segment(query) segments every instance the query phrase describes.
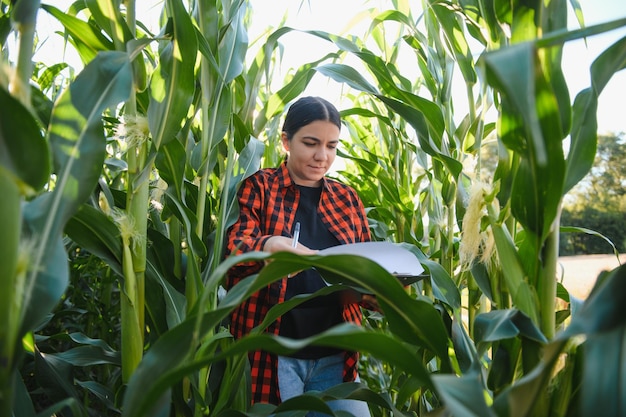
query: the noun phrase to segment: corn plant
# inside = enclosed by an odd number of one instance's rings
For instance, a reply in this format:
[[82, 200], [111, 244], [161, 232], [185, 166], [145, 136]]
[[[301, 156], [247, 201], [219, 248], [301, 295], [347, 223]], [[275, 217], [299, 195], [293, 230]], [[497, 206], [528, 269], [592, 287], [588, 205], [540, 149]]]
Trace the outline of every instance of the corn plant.
[[[622, 40], [606, 51], [592, 66], [593, 87], [580, 93], [572, 106], [560, 67], [561, 45], [566, 41], [624, 25], [623, 19], [596, 27], [566, 31], [566, 2], [551, 2], [545, 6], [515, 4], [495, 11], [480, 3], [471, 8], [451, 2], [424, 3], [424, 24], [427, 34], [422, 36], [414, 18], [397, 10], [383, 13], [374, 20], [371, 33], [384, 21], [401, 22], [406, 28], [405, 42], [414, 49], [422, 72], [414, 84], [396, 68], [393, 53], [385, 62], [378, 57], [392, 46], [376, 52], [346, 39], [328, 39], [345, 51], [360, 59], [376, 84], [362, 76], [362, 71], [340, 63], [317, 66], [318, 71], [348, 85], [371, 98], [354, 101], [359, 106], [343, 114], [356, 117], [356, 123], [350, 123], [357, 146], [350, 147], [350, 158], [355, 160], [359, 171], [344, 173], [344, 177], [355, 183], [375, 214], [383, 209], [395, 226], [400, 213], [427, 213], [432, 225], [426, 247], [448, 274], [461, 268], [456, 281], [468, 289], [469, 335], [476, 337], [474, 326], [489, 317], [503, 317], [497, 313], [477, 314], [489, 310], [518, 309], [534, 329], [521, 337], [531, 340], [524, 345], [494, 342], [493, 370], [484, 384], [496, 394], [536, 367], [545, 342], [552, 339], [566, 315], [556, 314], [557, 286], [556, 275], [560, 203], [565, 193], [589, 170], [595, 147], [595, 112], [597, 96], [613, 73], [623, 67]], [[501, 145], [500, 161], [493, 184], [484, 184], [478, 163], [476, 172], [461, 172], [461, 164], [469, 155], [479, 157], [480, 144], [494, 131]], [[469, 114], [458, 127], [452, 122], [453, 104], [449, 95], [450, 69], [455, 64], [468, 86]], [[428, 197], [417, 198], [422, 181], [421, 171], [409, 169], [415, 160], [429, 174]], [[470, 41], [461, 34], [466, 33], [485, 47], [477, 63], [469, 53]], [[379, 237], [408, 239], [400, 227], [379, 230]], [[495, 125], [485, 122], [489, 103], [498, 103], [499, 118]], [[419, 151], [406, 146], [406, 123], [414, 129]], [[554, 412], [542, 397], [537, 399], [533, 413], [548, 414]], [[456, 256], [456, 228], [462, 228], [461, 242], [462, 260]], [[573, 148], [565, 158], [562, 142], [570, 134]], [[479, 86], [477, 99], [474, 92], [478, 70], [488, 83]], [[418, 95], [420, 86], [427, 86], [431, 101]], [[557, 393], [563, 407], [572, 392]], [[359, 177], [378, 178], [375, 183], [359, 183]], [[450, 304], [454, 319], [460, 320], [459, 312]], [[497, 361], [507, 360], [508, 371]], [[559, 297], [570, 300], [562, 288]], [[510, 35], [499, 27], [511, 27]], [[409, 186], [403, 184], [409, 178], [413, 178]], [[407, 224], [423, 224], [418, 220]]]
[[[165, 0], [159, 33], [148, 33], [132, 1], [91, 0], [74, 3], [66, 12], [34, 1], [21, 0], [2, 4], [3, 50], [10, 15], [20, 42], [14, 75], [0, 90], [0, 170], [2, 241], [0, 318], [8, 325], [1, 328], [0, 411], [4, 415], [68, 414], [77, 415], [302, 415], [313, 409], [333, 415], [325, 403], [338, 397], [367, 400], [374, 416], [439, 414], [490, 416], [588, 415], [601, 407], [606, 415], [620, 415], [625, 410], [616, 369], [623, 343], [624, 267], [602, 276], [588, 301], [580, 307], [555, 280], [560, 204], [564, 194], [590, 169], [595, 151], [595, 113], [597, 98], [611, 76], [625, 65], [624, 39], [607, 49], [591, 67], [593, 86], [577, 95], [573, 106], [559, 66], [562, 43], [626, 25], [624, 19], [575, 31], [565, 30], [566, 3], [424, 1], [421, 8], [400, 1], [375, 16], [365, 36], [341, 37], [315, 30], [307, 34], [328, 41], [329, 53], [295, 70], [277, 92], [269, 88], [280, 40], [294, 30], [286, 27], [266, 32], [260, 52], [247, 64], [247, 1]], [[342, 111], [351, 139], [343, 155], [351, 162], [338, 176], [355, 187], [365, 202], [375, 238], [405, 243], [428, 269], [429, 278], [407, 289], [377, 265], [360, 257], [252, 253], [223, 260], [223, 235], [236, 214], [235, 191], [240, 181], [260, 167], [277, 165], [281, 157], [275, 147], [279, 118], [287, 104], [301, 94], [314, 76], [328, 76], [346, 85], [352, 104]], [[321, 393], [310, 393], [277, 406], [249, 404], [246, 353], [259, 347], [282, 355], [298, 349], [309, 343], [363, 351], [362, 375], [367, 384], [344, 384]], [[344, 325], [302, 342], [266, 335], [262, 328], [298, 303], [349, 286], [361, 288], [378, 296], [384, 315], [370, 314], [366, 328]], [[233, 341], [224, 322], [231, 310], [257, 289], [292, 272], [314, 266], [335, 286], [272, 308], [261, 327], [241, 340]], [[57, 18], [85, 66], [68, 85], [53, 82], [68, 65], [31, 67], [37, 8]], [[121, 338], [109, 333], [117, 324], [88, 323], [67, 305], [81, 306], [74, 292], [88, 281], [95, 287], [101, 279], [102, 304], [119, 314]], [[240, 261], [273, 262], [218, 299], [220, 284], [229, 267]], [[450, 85], [457, 70], [467, 85], [468, 113], [458, 124]], [[480, 150], [487, 139], [499, 142], [499, 162], [492, 180], [481, 173]], [[420, 71], [406, 73], [398, 57], [408, 49]], [[556, 297], [571, 302], [565, 311], [556, 311]], [[467, 159], [478, 160], [475, 170], [463, 169]], [[568, 136], [572, 144], [566, 156], [561, 142]], [[486, 117], [492, 107], [499, 116], [494, 123]], [[387, 36], [389, 24], [396, 24], [397, 35]], [[356, 57], [359, 64], [346, 64], [348, 56]], [[26, 88], [32, 77], [40, 88]]]

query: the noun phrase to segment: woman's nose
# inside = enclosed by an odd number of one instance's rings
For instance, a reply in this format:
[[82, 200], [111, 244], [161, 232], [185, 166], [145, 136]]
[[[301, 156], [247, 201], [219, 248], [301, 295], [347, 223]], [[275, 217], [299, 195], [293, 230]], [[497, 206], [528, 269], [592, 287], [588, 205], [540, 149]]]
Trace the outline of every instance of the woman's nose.
[[322, 148], [317, 150], [314, 156], [316, 160], [326, 160], [328, 157], [328, 152], [326, 149]]

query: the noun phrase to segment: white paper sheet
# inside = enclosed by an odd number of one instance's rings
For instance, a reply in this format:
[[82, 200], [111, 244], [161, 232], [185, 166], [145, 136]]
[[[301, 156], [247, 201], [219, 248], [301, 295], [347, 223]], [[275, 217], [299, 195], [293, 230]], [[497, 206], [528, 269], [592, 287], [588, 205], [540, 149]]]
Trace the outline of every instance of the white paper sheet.
[[359, 243], [340, 245], [318, 251], [320, 255], [339, 255], [346, 254], [362, 256], [371, 260], [377, 263], [393, 275], [397, 276], [402, 281], [408, 283], [414, 282], [423, 277], [424, 269], [418, 259], [412, 252], [397, 244], [389, 242], [361, 242]]

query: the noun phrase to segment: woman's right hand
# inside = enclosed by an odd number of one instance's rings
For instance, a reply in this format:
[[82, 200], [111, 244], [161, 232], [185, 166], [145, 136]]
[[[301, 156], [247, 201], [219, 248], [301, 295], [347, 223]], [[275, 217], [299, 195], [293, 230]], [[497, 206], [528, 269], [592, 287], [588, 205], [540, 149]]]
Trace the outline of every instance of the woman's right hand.
[[[296, 247], [293, 246], [293, 239], [283, 236], [271, 236], [265, 243], [263, 250], [266, 252], [273, 253], [281, 251], [286, 251], [294, 253], [301, 255], [312, 255], [318, 252], [309, 248], [302, 244], [298, 243]], [[287, 278], [290, 278], [296, 275], [301, 271], [296, 272], [288, 275]]]
[[266, 252], [273, 253], [281, 251], [286, 251], [294, 253], [301, 255], [312, 255], [318, 252], [309, 248], [302, 244], [298, 243], [296, 247], [293, 247], [293, 239], [288, 237], [282, 236], [272, 236], [265, 242], [263, 250]]

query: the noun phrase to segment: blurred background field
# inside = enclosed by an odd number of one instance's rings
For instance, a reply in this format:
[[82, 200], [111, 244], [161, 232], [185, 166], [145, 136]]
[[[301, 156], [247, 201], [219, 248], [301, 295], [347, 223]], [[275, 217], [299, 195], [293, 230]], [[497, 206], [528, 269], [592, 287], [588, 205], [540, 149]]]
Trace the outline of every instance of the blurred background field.
[[586, 299], [594, 285], [598, 276], [602, 271], [611, 270], [626, 262], [626, 254], [621, 254], [618, 261], [617, 255], [609, 254], [594, 254], [592, 255], [564, 256], [559, 258], [559, 263], [563, 279], [562, 282], [566, 289], [577, 298]]

